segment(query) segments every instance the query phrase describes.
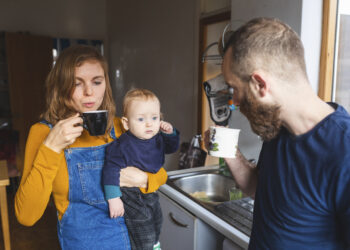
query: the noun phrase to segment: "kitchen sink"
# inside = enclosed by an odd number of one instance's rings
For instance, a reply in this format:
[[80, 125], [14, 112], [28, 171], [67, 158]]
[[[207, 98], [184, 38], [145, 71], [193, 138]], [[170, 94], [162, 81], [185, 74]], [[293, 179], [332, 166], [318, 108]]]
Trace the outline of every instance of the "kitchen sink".
[[182, 176], [170, 176], [169, 179], [168, 184], [172, 186], [199, 202], [203, 203], [207, 205], [217, 205], [223, 202], [230, 200], [230, 188], [235, 187], [235, 183], [232, 178], [222, 175], [217, 172], [212, 172], [210, 173], [195, 173]]
[[[182, 201], [178, 193], [180, 193], [202, 207], [236, 228], [248, 236], [250, 236], [252, 225], [254, 204], [254, 200], [241, 192], [241, 190], [237, 189], [241, 195], [232, 195], [232, 188], [237, 186], [232, 177], [225, 176], [219, 173], [218, 167], [214, 166], [210, 166], [208, 167], [200, 167], [191, 169], [177, 170], [169, 172], [167, 184], [172, 189], [165, 189], [166, 192], [172, 196], [176, 197], [175, 199], [180, 205], [187, 204], [186, 208], [191, 209], [193, 208], [188, 201]], [[173, 193], [172, 190], [178, 191]]]

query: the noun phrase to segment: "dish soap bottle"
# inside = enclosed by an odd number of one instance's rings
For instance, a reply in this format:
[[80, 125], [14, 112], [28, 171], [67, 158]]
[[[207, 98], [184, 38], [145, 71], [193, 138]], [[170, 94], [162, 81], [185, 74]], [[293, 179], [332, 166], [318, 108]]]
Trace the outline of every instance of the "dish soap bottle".
[[225, 176], [232, 177], [231, 173], [224, 159], [225, 158], [221, 158], [220, 156], [219, 161], [219, 173]]
[[200, 135], [195, 135], [192, 139], [191, 143], [184, 143], [181, 145], [180, 154], [179, 165], [179, 169], [191, 168], [196, 167], [204, 166], [207, 154], [207, 152], [202, 149], [201, 149], [200, 145], [201, 135], [199, 134]]

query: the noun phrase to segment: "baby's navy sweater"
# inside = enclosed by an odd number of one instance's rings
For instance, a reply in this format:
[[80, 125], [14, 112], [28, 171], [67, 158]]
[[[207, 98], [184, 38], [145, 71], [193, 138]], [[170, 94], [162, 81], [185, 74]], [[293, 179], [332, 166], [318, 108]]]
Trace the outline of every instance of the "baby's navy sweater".
[[128, 166], [133, 166], [138, 168], [143, 171], [154, 173], [157, 173], [164, 163], [164, 154], [168, 154], [176, 152], [179, 147], [179, 133], [175, 128], [173, 134], [167, 134], [160, 132], [150, 139], [146, 140], [140, 139], [136, 137], [129, 131], [123, 134], [106, 148], [106, 156], [103, 171], [102, 181], [104, 186], [106, 199], [109, 199], [122, 196], [121, 195], [119, 184], [120, 170]]

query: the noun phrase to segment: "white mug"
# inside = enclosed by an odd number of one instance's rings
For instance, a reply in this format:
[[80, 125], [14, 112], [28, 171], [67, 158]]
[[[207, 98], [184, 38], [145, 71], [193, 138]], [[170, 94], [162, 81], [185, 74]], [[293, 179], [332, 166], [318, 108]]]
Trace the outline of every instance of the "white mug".
[[209, 155], [217, 157], [228, 158], [235, 158], [237, 149], [238, 141], [239, 137], [240, 129], [235, 129], [223, 127], [219, 127], [211, 126], [210, 129], [209, 146], [210, 150], [209, 151]]

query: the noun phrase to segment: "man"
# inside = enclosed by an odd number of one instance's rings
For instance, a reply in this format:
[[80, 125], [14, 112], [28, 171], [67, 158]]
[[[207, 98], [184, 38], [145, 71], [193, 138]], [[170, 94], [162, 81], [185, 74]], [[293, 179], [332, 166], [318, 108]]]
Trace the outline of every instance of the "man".
[[303, 44], [297, 34], [287, 25], [276, 19], [258, 18], [252, 20], [234, 32], [225, 47], [225, 54], [222, 68], [225, 80], [234, 90], [233, 98], [234, 104], [239, 106], [241, 111], [248, 119], [254, 132], [260, 136], [264, 141], [257, 166], [247, 161], [238, 150], [236, 159], [225, 159], [239, 187], [246, 193], [255, 197], [254, 217], [249, 249], [343, 249], [350, 248], [350, 168], [350, 117], [343, 107], [334, 103], [325, 103], [314, 93], [308, 81], [305, 64]]

